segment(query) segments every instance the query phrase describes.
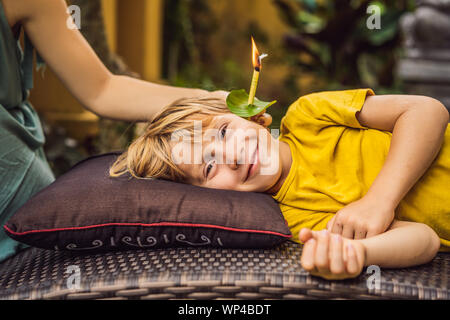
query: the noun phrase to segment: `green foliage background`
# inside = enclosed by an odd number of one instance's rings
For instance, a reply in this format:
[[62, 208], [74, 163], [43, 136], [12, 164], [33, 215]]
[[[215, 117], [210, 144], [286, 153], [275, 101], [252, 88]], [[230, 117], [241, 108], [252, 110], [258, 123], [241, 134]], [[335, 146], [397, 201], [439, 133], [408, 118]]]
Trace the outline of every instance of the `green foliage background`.
[[[306, 94], [312, 91], [333, 90], [361, 87], [372, 87], [378, 94], [395, 93], [402, 93], [402, 87], [395, 75], [396, 64], [401, 55], [401, 36], [399, 21], [401, 15], [414, 9], [415, 0], [379, 1], [355, 0], [272, 0], [277, 7], [282, 18], [290, 28], [290, 32], [284, 36], [284, 47], [279, 49], [273, 59], [288, 66], [289, 73], [283, 80], [283, 91], [270, 93], [277, 96], [263, 97], [267, 100], [277, 99], [279, 103], [271, 108], [270, 112], [274, 118], [273, 127], [278, 127], [282, 117], [290, 103], [297, 99], [300, 94]], [[208, 0], [173, 0], [166, 3], [165, 22], [165, 49], [164, 74], [172, 85], [191, 87], [201, 87], [208, 90], [245, 88], [249, 85], [247, 76], [235, 61], [226, 58], [222, 61], [214, 61], [205, 44], [218, 32], [217, 19], [212, 12]], [[263, 45], [267, 40], [267, 36], [258, 25], [249, 21], [248, 30], [242, 34], [230, 29], [228, 39], [243, 37], [248, 40], [251, 34]], [[376, 5], [381, 15], [381, 28], [372, 30], [367, 27], [366, 22], [370, 15], [367, 11], [369, 5]], [[302, 87], [298, 80], [302, 75], [315, 78], [313, 86]], [[230, 46], [233, 42], [224, 44]]]

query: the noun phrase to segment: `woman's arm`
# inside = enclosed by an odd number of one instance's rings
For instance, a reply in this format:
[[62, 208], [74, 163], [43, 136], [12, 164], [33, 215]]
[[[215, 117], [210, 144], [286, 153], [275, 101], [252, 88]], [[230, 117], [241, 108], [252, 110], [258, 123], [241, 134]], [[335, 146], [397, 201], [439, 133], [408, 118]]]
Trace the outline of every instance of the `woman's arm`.
[[387, 268], [400, 268], [423, 264], [433, 259], [440, 247], [440, 240], [436, 233], [429, 227], [423, 224], [394, 220], [389, 230], [371, 238], [359, 240], [352, 240], [344, 238], [337, 234], [331, 234], [327, 230], [319, 231], [312, 231], [308, 229], [301, 229], [299, 237], [304, 244], [301, 260], [303, 268], [314, 275], [329, 279], [343, 279], [357, 277], [361, 272], [364, 266], [374, 265]]
[[11, 25], [18, 23], [23, 25], [28, 36], [39, 53], [67, 88], [86, 108], [103, 117], [132, 121], [148, 121], [163, 107], [182, 97], [204, 95], [208, 93], [204, 90], [180, 88], [160, 85], [123, 76], [117, 76], [110, 73], [78, 30], [72, 30], [67, 27], [68, 16], [66, 2], [62, 0], [3, 0], [4, 7]]
[[384, 165], [365, 196], [361, 200], [351, 204], [337, 213], [329, 228], [332, 232], [341, 234], [345, 237], [359, 239], [368, 237], [384, 232], [393, 220], [395, 210], [401, 200], [427, 170], [439, 152], [443, 142], [444, 136], [449, 120], [449, 114], [445, 107], [438, 101], [432, 98], [421, 96], [399, 95], [369, 96], [362, 109], [357, 115], [358, 121], [364, 126], [393, 133], [389, 152]]
[[225, 99], [227, 93], [222, 91], [210, 92], [199, 89], [182, 88], [157, 84], [125, 76], [111, 75], [100, 91], [97, 96], [86, 104], [91, 110], [100, 116], [112, 119], [130, 121], [148, 121], [152, 120], [153, 116], [166, 106], [181, 98], [188, 97], [193, 97], [209, 95]]

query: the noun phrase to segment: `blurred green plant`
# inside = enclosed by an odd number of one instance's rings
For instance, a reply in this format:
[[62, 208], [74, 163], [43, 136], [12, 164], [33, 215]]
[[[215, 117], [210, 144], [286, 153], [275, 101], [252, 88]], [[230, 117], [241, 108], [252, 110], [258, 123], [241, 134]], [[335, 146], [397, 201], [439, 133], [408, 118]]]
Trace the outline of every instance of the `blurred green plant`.
[[[268, 37], [255, 21], [248, 21], [247, 27], [241, 30], [223, 28], [218, 19], [210, 8], [211, 2], [207, 0], [172, 0], [165, 3], [164, 45], [165, 59], [163, 63], [163, 76], [172, 85], [184, 87], [195, 87], [207, 90], [225, 90], [230, 91], [249, 87], [252, 74], [243, 71], [240, 59], [235, 59], [238, 54], [235, 49], [244, 38], [249, 44], [249, 56], [248, 60], [250, 68], [250, 37], [255, 36], [260, 44], [267, 43]], [[217, 43], [221, 41], [211, 41], [215, 37], [219, 37], [223, 41], [219, 48], [212, 48], [211, 43]], [[222, 53], [220, 57], [215, 55], [218, 51]], [[245, 12], [236, 14], [245, 16]]]
[[196, 44], [196, 37], [200, 34], [194, 34], [194, 19], [193, 15], [202, 16], [199, 13], [209, 10], [205, 1], [201, 0], [197, 1], [179, 0], [165, 2], [164, 37], [164, 50], [167, 54], [163, 67], [163, 76], [173, 85], [187, 87], [199, 87], [207, 89], [216, 89], [210, 77], [203, 71], [200, 55], [200, 49]]
[[[285, 44], [295, 57], [290, 59], [292, 74], [313, 74], [318, 80], [318, 89], [328, 90], [336, 88], [368, 86], [382, 91], [397, 90], [398, 86], [394, 73], [401, 43], [399, 25], [399, 19], [402, 14], [413, 9], [415, 0], [383, 1], [355, 0], [273, 0], [288, 25], [292, 28], [292, 32], [285, 36]], [[380, 28], [369, 28], [367, 22], [372, 13], [366, 9], [373, 5], [377, 6], [380, 17]], [[297, 89], [295, 83], [287, 83], [292, 88]]]
[[[210, 0], [172, 0], [165, 2], [164, 37], [164, 45], [165, 59], [163, 63], [163, 76], [172, 85], [184, 87], [194, 87], [212, 91], [222, 89], [229, 90], [240, 88], [244, 85], [248, 85], [248, 75], [243, 73], [240, 65], [230, 57], [226, 57], [221, 61], [211, 54], [212, 49], [210, 45], [212, 38], [218, 36], [220, 25], [210, 7]], [[233, 30], [229, 34], [219, 34], [226, 39], [224, 47], [232, 47], [237, 38], [242, 37]]]
[[[401, 15], [415, 8], [415, 0], [382, 1], [356, 0], [272, 0], [278, 9], [284, 22], [293, 30], [284, 36], [285, 48], [278, 48], [271, 51], [271, 62], [287, 66], [288, 73], [285, 77], [282, 86], [272, 86], [267, 98], [276, 98], [280, 102], [270, 110], [274, 120], [271, 127], [276, 128], [290, 103], [300, 95], [315, 91], [362, 87], [372, 87], [378, 94], [403, 92], [402, 88], [394, 73], [397, 61], [401, 55], [401, 43], [399, 21]], [[173, 0], [165, 2], [164, 49], [165, 54], [164, 75], [171, 85], [190, 87], [199, 87], [209, 90], [222, 89], [227, 90], [247, 88], [250, 78], [236, 59], [234, 48], [238, 47], [237, 43], [254, 35], [262, 46], [269, 42], [267, 36], [257, 23], [249, 20], [247, 29], [243, 32], [232, 28], [227, 29], [221, 28], [219, 21], [213, 14], [208, 0]], [[380, 29], [368, 28], [367, 21], [373, 13], [366, 10], [370, 5], [376, 5], [380, 14]], [[221, 49], [224, 53], [220, 59], [212, 55], [209, 44], [214, 37], [222, 37], [224, 45]], [[245, 18], [246, 13], [236, 12], [237, 16]]]

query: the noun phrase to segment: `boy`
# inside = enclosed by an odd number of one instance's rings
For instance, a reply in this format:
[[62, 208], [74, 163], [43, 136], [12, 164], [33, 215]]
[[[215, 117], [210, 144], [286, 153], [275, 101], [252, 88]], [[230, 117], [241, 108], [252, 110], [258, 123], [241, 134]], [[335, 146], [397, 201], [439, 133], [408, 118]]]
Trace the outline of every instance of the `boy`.
[[303, 267], [313, 274], [329, 279], [340, 279], [356, 277], [364, 266], [375, 264], [381, 267], [403, 267], [426, 263], [433, 258], [442, 245], [442, 251], [450, 250], [450, 146], [449, 113], [441, 103], [429, 97], [398, 95], [375, 96], [371, 89], [363, 89], [311, 94], [301, 98], [291, 105], [281, 124], [281, 135], [277, 141], [263, 126], [231, 114], [222, 100], [202, 99], [186, 99], [169, 106], [150, 123], [145, 133], [130, 145], [128, 151], [121, 155], [110, 170], [111, 177], [128, 171], [137, 178], [161, 178], [211, 188], [270, 193], [279, 204], [293, 235], [293, 240], [304, 244], [301, 262]]

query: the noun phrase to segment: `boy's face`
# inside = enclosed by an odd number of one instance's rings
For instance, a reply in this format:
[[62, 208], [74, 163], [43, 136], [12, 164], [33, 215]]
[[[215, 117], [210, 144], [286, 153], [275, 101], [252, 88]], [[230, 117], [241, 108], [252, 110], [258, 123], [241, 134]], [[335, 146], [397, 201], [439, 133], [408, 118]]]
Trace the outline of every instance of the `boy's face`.
[[210, 188], [252, 192], [265, 192], [275, 185], [281, 175], [279, 141], [273, 137], [266, 128], [252, 121], [247, 120], [233, 114], [228, 114], [214, 117], [209, 127], [203, 129], [200, 121], [193, 125], [197, 129], [193, 137], [189, 135], [189, 139], [180, 141], [180, 137], [172, 140], [172, 158], [182, 171], [188, 176], [187, 183], [198, 186]]

